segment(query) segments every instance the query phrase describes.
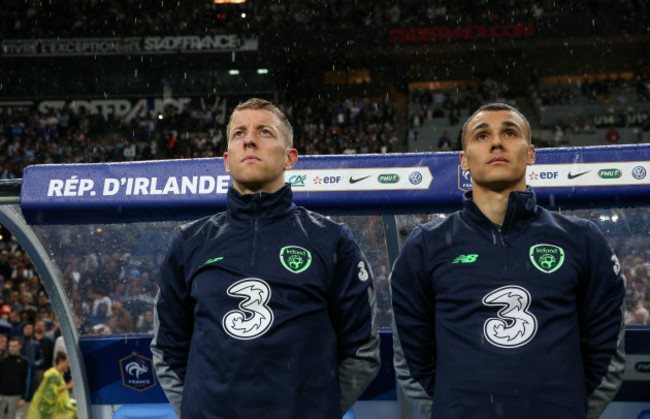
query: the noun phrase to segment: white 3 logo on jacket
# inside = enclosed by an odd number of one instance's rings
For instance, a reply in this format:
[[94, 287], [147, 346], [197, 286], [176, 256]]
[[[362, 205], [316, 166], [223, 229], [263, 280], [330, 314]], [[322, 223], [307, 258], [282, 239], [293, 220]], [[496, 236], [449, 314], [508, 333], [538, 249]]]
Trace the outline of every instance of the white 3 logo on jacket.
[[239, 310], [232, 310], [225, 314], [222, 321], [222, 325], [225, 332], [232, 337], [237, 339], [244, 340], [254, 339], [263, 335], [269, 330], [274, 320], [274, 316], [267, 304], [270, 300], [271, 296], [271, 290], [268, 284], [263, 280], [256, 278], [246, 278], [235, 283], [230, 286], [227, 291], [228, 295], [244, 299], [239, 304]]
[[497, 313], [498, 318], [491, 318], [485, 321], [484, 326], [484, 335], [491, 344], [503, 348], [516, 348], [524, 345], [531, 341], [535, 335], [537, 330], [537, 320], [535, 316], [528, 311], [531, 301], [531, 297], [528, 291], [521, 287], [512, 285], [499, 288], [486, 295], [483, 299], [483, 304], [490, 306], [503, 306]]

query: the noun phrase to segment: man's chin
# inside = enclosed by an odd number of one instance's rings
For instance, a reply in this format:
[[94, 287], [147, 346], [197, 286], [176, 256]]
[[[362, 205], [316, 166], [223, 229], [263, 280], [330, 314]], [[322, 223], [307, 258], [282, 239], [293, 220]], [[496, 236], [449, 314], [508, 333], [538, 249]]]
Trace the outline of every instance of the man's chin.
[[245, 181], [247, 180], [241, 181], [241, 180], [233, 183], [234, 188], [243, 194], [247, 194], [256, 193], [262, 190], [264, 183], [257, 181]]
[[482, 182], [476, 184], [483, 189], [495, 192], [499, 192], [515, 190], [525, 190], [526, 186], [525, 182], [522, 183], [520, 179], [515, 180], [505, 179], [494, 179]]

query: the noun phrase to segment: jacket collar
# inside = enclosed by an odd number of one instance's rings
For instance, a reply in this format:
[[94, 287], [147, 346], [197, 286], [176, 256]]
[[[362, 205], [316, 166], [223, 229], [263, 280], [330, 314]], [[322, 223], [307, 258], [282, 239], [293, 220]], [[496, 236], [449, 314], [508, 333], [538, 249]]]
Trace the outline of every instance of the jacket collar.
[[[536, 196], [534, 190], [528, 185], [526, 191], [514, 191], [509, 194], [508, 201], [508, 205], [502, 228], [504, 230], [508, 230], [513, 228], [517, 221], [527, 219], [533, 216], [537, 213]], [[468, 191], [463, 196], [463, 212], [476, 222], [481, 223], [491, 223], [489, 219], [485, 216], [474, 202], [472, 198], [472, 191]]]
[[229, 186], [227, 194], [228, 199], [227, 206], [227, 211], [229, 215], [235, 219], [242, 220], [248, 220], [253, 218], [268, 219], [273, 219], [285, 216], [292, 212], [297, 207], [292, 201], [293, 194], [289, 183], [286, 183], [281, 189], [273, 193], [267, 193], [263, 192], [243, 195], [236, 190], [233, 186]]

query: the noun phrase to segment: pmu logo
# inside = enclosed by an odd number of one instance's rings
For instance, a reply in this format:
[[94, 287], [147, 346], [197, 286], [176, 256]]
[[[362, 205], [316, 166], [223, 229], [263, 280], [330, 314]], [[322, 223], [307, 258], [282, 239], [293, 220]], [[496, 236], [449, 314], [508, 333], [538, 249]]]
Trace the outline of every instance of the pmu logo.
[[613, 168], [615, 169], [603, 169], [599, 170], [598, 175], [600, 177], [603, 179], [616, 179], [620, 178], [622, 174], [621, 170], [617, 169]]
[[547, 180], [556, 179], [560, 176], [558, 172], [548, 171], [539, 172], [539, 173], [532, 171], [529, 174], [529, 180], [540, 180], [538, 179]]
[[647, 172], [645, 168], [641, 166], [637, 166], [633, 168], [632, 173], [633, 177], [638, 180], [641, 180], [645, 178], [647, 174]]
[[143, 391], [155, 386], [156, 384], [152, 360], [133, 352], [132, 354], [124, 358], [119, 361], [123, 384], [125, 386], [138, 391]]
[[305, 187], [305, 181], [307, 177], [306, 173], [305, 175], [292, 175], [289, 179], [289, 183], [290, 183], [292, 187]]
[[397, 174], [380, 174], [378, 177], [378, 182], [384, 184], [394, 184], [400, 181], [400, 176]]
[[643, 373], [650, 373], [650, 362], [646, 361], [641, 361], [643, 362], [639, 362], [634, 365], [634, 369], [638, 372]]

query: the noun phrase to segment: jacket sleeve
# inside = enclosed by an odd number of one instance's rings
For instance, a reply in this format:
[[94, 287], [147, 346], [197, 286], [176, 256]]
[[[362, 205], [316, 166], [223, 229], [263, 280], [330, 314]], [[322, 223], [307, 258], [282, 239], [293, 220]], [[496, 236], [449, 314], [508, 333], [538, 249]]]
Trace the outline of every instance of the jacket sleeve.
[[185, 277], [185, 262], [180, 228], [175, 233], [174, 239], [162, 265], [158, 281], [159, 288], [154, 307], [154, 334], [151, 344], [155, 371], [159, 381], [170, 403], [180, 418], [181, 404], [185, 377], [193, 327], [193, 313], [194, 303], [186, 286]]
[[393, 330], [394, 364], [398, 383], [411, 404], [420, 414], [423, 419], [431, 416], [433, 389], [435, 384], [436, 348], [434, 322], [435, 318], [434, 297], [425, 263], [431, 258], [427, 251], [421, 228], [417, 227], [404, 245], [394, 265], [390, 278], [393, 309]]
[[337, 242], [334, 257], [334, 285], [330, 307], [330, 315], [337, 337], [338, 359], [338, 371], [342, 413], [348, 411], [377, 374], [380, 365], [379, 342], [376, 320], [376, 297], [370, 267], [347, 226], [343, 226]]
[[625, 282], [618, 260], [596, 225], [590, 222], [587, 229], [587, 246], [586, 265], [587, 273], [583, 279], [581, 292], [580, 311], [581, 349], [584, 363], [588, 400], [588, 418], [598, 418], [616, 394], [622, 382], [625, 362], [624, 346], [624, 308]]

